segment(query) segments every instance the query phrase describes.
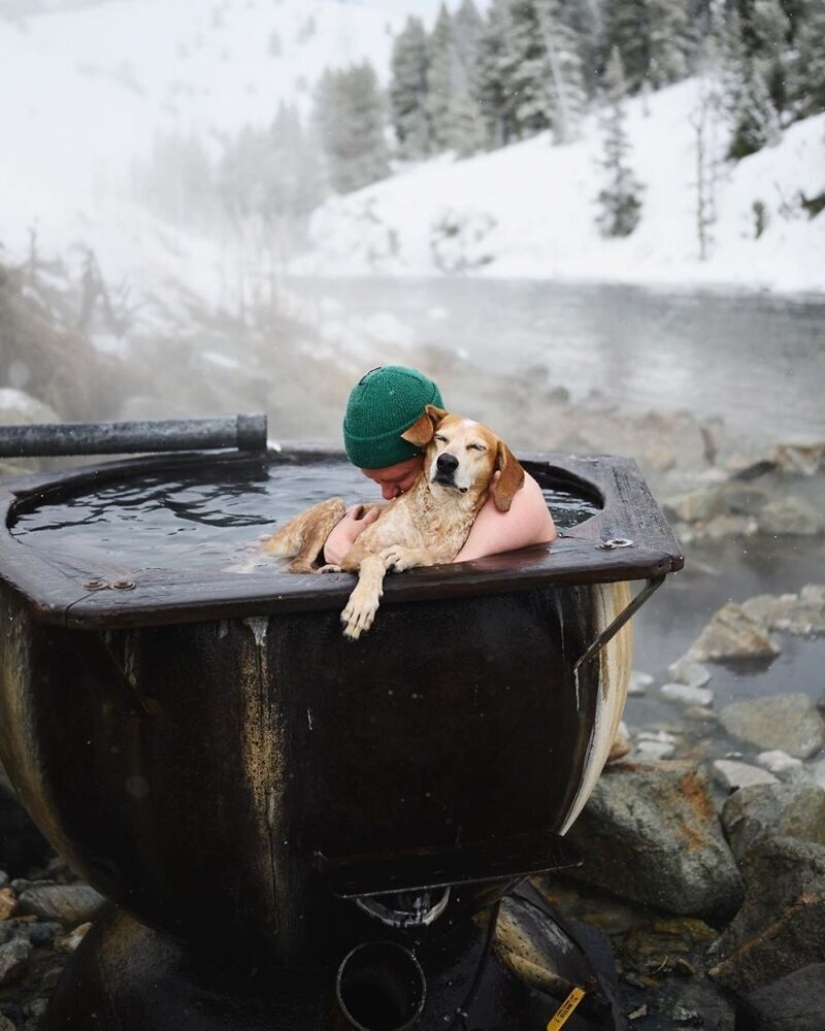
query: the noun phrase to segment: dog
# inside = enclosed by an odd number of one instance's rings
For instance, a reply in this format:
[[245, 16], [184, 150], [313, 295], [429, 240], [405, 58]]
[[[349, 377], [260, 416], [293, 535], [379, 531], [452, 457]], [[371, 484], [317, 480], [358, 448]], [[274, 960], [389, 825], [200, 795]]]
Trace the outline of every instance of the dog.
[[358, 581], [341, 615], [344, 636], [356, 641], [373, 623], [383, 591], [383, 580], [388, 571], [402, 572], [410, 568], [452, 562], [464, 544], [477, 515], [490, 494], [498, 511], [508, 512], [514, 496], [524, 483], [525, 471], [505, 443], [491, 429], [479, 423], [428, 404], [419, 419], [400, 436], [425, 451], [421, 473], [411, 489], [390, 502], [373, 506], [382, 509], [377, 519], [362, 531], [339, 565], [314, 566], [329, 533], [347, 511], [342, 498], [330, 498], [295, 516], [264, 542], [264, 548], [272, 555], [292, 559], [287, 571], [297, 573], [345, 571], [358, 574]]

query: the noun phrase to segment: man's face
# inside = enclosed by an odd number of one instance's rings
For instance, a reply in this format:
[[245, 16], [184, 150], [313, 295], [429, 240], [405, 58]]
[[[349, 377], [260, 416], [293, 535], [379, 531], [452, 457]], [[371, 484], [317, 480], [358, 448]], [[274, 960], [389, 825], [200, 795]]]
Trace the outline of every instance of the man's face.
[[423, 456], [418, 456], [382, 469], [361, 469], [362, 473], [368, 478], [380, 486], [383, 498], [387, 500], [392, 500], [411, 489], [423, 467]]

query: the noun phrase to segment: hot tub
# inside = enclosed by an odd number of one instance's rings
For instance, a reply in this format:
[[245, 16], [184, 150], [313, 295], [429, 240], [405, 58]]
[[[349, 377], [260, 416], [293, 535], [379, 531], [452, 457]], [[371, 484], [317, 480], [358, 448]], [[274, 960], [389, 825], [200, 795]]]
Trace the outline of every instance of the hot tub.
[[[354, 581], [348, 574], [289, 576], [255, 544], [267, 520], [264, 488], [325, 465], [347, 466], [342, 455], [300, 448], [259, 456], [224, 452], [134, 459], [8, 482], [0, 486], [0, 756], [23, 802], [47, 838], [85, 879], [116, 904], [58, 992], [44, 1027], [78, 1026], [79, 1013], [112, 1011], [88, 1028], [188, 1027], [171, 999], [202, 1002], [210, 976], [198, 974], [198, 989], [181, 989], [181, 969], [336, 971], [345, 956], [366, 942], [403, 943], [443, 972], [446, 955], [466, 957], [495, 900], [525, 875], [572, 863], [563, 836], [585, 802], [606, 759], [624, 704], [630, 661], [630, 614], [682, 562], [680, 550], [632, 460], [555, 454], [519, 456], [544, 488], [587, 501], [593, 514], [567, 528], [556, 543], [473, 562], [421, 569], [388, 578], [376, 623], [357, 643], [344, 639], [338, 617]], [[239, 555], [215, 541], [177, 535], [175, 562], [165, 562], [161, 537], [148, 549], [127, 546], [130, 498], [138, 506], [148, 484], [174, 502], [191, 482], [243, 485], [233, 496], [263, 496], [263, 519], [249, 518]], [[300, 1018], [292, 1017], [210, 1016], [201, 1007], [198, 1028], [333, 1026], [323, 1017]], [[87, 521], [67, 518], [90, 496], [118, 498], [127, 536], [113, 546], [101, 504]], [[323, 973], [303, 1004], [332, 1013], [335, 978]], [[146, 1017], [146, 983], [171, 983], [163, 1010]], [[408, 1026], [437, 1026], [427, 1009]], [[645, 584], [633, 600], [631, 581]]]

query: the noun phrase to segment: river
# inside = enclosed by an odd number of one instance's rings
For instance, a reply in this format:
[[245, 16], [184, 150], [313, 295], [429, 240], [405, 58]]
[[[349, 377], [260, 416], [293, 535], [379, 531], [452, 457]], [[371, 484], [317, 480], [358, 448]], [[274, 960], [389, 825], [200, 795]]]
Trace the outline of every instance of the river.
[[484, 279], [331, 279], [296, 282], [295, 287], [315, 307], [316, 315], [357, 321], [385, 336], [394, 361], [404, 357], [391, 346], [402, 339], [457, 355], [486, 369], [515, 371], [546, 368], [552, 381], [566, 387], [573, 401], [583, 401], [595, 392], [627, 412], [686, 409], [701, 417], [722, 417], [731, 434], [755, 440], [823, 438], [825, 429], [825, 297], [787, 297], [756, 293], [724, 293], [705, 290], [663, 291], [637, 287]]

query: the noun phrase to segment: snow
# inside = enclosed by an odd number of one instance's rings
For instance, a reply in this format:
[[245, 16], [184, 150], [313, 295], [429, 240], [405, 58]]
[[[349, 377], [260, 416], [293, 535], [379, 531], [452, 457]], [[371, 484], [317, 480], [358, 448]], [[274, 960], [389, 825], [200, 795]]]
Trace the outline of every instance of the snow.
[[[0, 16], [0, 90], [15, 102], [0, 107], [0, 261], [23, 262], [34, 246], [42, 258], [59, 257], [75, 279], [92, 250], [108, 284], [123, 285], [144, 324], [171, 318], [185, 323], [194, 298], [211, 307], [232, 304], [248, 255], [238, 241], [208, 238], [170, 225], [128, 200], [135, 161], [147, 159], [159, 134], [175, 129], [196, 134], [216, 155], [221, 134], [270, 123], [280, 99], [294, 99], [305, 113], [321, 70], [369, 57], [386, 85], [393, 37], [411, 11], [432, 19], [439, 5], [429, 0], [369, 0], [345, 3], [325, 0], [111, 0], [72, 10], [52, 11], [12, 22]], [[825, 114], [789, 128], [779, 145], [727, 168], [717, 187], [717, 216], [709, 260], [700, 261], [696, 236], [694, 131], [690, 122], [701, 84], [689, 81], [628, 105], [632, 169], [645, 186], [642, 223], [628, 240], [605, 240], [597, 230], [595, 199], [605, 180], [599, 165], [602, 135], [592, 114], [578, 142], [558, 148], [546, 134], [482, 156], [457, 161], [448, 155], [401, 169], [390, 179], [349, 196], [330, 198], [312, 217], [312, 250], [291, 264], [296, 273], [426, 275], [455, 274], [627, 282], [687, 288], [693, 285], [821, 292], [825, 286], [825, 214], [811, 221], [798, 205], [799, 190], [811, 197], [825, 190]], [[405, 334], [389, 315], [367, 328], [374, 337], [395, 341]], [[769, 222], [760, 239], [755, 239], [754, 201], [765, 204]]]
[[[789, 127], [780, 144], [734, 164], [721, 163], [715, 188], [717, 216], [707, 259], [701, 261], [697, 231], [695, 131], [691, 122], [703, 86], [694, 79], [629, 103], [627, 124], [634, 174], [644, 185], [642, 222], [628, 239], [605, 239], [598, 230], [596, 197], [607, 182], [600, 165], [602, 140], [596, 117], [591, 114], [577, 143], [555, 147], [547, 133], [493, 153], [462, 160], [441, 156], [347, 197], [328, 200], [312, 217], [313, 252], [293, 265], [298, 271], [328, 274], [440, 274], [434, 228], [449, 222], [465, 228], [450, 238], [456, 250], [462, 246], [466, 265], [487, 276], [589, 280], [681, 286], [695, 285], [809, 292], [825, 290], [825, 216], [811, 220], [799, 205], [799, 191], [810, 197], [825, 190], [825, 114]], [[762, 202], [767, 213], [767, 227], [757, 240], [753, 203]]]

